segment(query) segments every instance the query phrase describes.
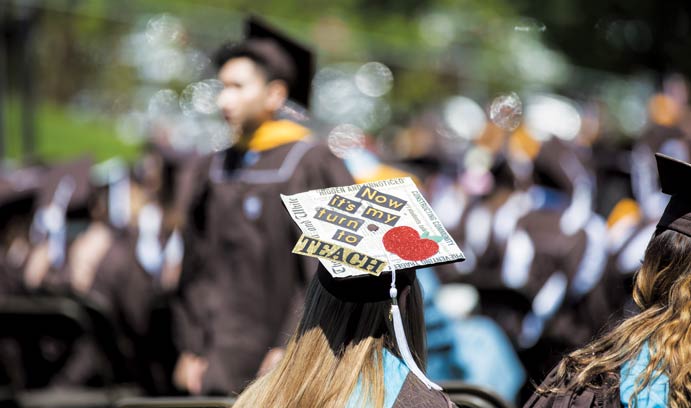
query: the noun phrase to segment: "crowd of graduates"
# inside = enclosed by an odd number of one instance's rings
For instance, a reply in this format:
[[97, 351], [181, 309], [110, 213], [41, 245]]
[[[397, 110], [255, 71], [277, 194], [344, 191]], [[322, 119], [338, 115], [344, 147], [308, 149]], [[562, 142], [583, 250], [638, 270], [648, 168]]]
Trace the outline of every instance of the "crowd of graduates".
[[[239, 121], [249, 137], [228, 149], [207, 155], [177, 150], [159, 135], [146, 145], [135, 164], [114, 159], [98, 164], [87, 158], [56, 164], [38, 164], [1, 171], [0, 182], [0, 318], [8, 318], [24, 300], [69, 299], [103, 317], [109, 323], [106, 337], [117, 338], [117, 357], [98, 335], [63, 339], [59, 332], [25, 338], [20, 324], [3, 328], [0, 343], [2, 381], [14, 390], [75, 386], [101, 387], [114, 383], [135, 385], [143, 395], [233, 395], [280, 359], [283, 345], [295, 327], [306, 284], [317, 265], [290, 253], [298, 235], [278, 195], [400, 176], [412, 177], [465, 255], [466, 261], [418, 271], [424, 292], [428, 343], [428, 375], [434, 380], [463, 380], [483, 386], [514, 403], [523, 403], [564, 354], [581, 347], [625, 317], [638, 313], [631, 297], [633, 278], [667, 201], [659, 189], [653, 153], [662, 152], [688, 162], [691, 137], [683, 126], [691, 113], [685, 103], [660, 93], [649, 100], [648, 123], [638, 136], [622, 141], [600, 131], [565, 140], [556, 136], [537, 138], [525, 125], [511, 131], [489, 124], [482, 135], [458, 149], [447, 149], [449, 139], [440, 133], [440, 114], [433, 109], [402, 125], [385, 153], [371, 143], [337, 156], [328, 150], [325, 137], [299, 121], [262, 116], [233, 106], [221, 111], [229, 122]], [[267, 79], [291, 84], [296, 73], [274, 69], [287, 64], [266, 39], [258, 25], [243, 49], [227, 48], [218, 56], [219, 78], [229, 89], [242, 66], [230, 66], [228, 61], [264, 58]], [[291, 89], [269, 88], [269, 102], [256, 109], [277, 111]], [[471, 151], [482, 151], [484, 167], [462, 159]]]

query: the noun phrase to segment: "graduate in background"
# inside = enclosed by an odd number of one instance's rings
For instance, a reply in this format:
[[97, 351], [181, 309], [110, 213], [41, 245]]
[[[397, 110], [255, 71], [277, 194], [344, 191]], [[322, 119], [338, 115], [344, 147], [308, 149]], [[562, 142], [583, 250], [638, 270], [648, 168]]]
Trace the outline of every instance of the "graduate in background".
[[[313, 57], [310, 51], [254, 18], [248, 21], [246, 28], [247, 39], [243, 43], [223, 45], [215, 57], [219, 79], [225, 85], [218, 98], [218, 106], [237, 136], [237, 142], [228, 149], [200, 159], [194, 177], [191, 209], [183, 236], [186, 247], [178, 295], [174, 306], [176, 335], [181, 353], [174, 375], [177, 386], [194, 394], [239, 392], [255, 377], [263, 361], [268, 365], [280, 357], [282, 348], [297, 322], [297, 309], [302, 302], [305, 288], [317, 265], [311, 260], [301, 260], [289, 251], [297, 230], [282, 208], [279, 196], [309, 189], [352, 184], [353, 180], [341, 160], [336, 158], [325, 145], [317, 143], [309, 129], [298, 123], [300, 117], [292, 102], [307, 106], [313, 69]], [[292, 111], [291, 120], [280, 118]]]
[[[691, 165], [657, 153], [657, 161], [662, 191], [672, 196], [647, 247], [641, 267], [636, 276], [633, 297], [641, 312], [625, 320], [611, 331], [588, 345], [568, 355], [550, 374], [537, 392], [524, 407], [620, 407], [685, 407], [691, 398], [688, 372], [689, 319], [691, 276], [688, 267], [691, 260], [691, 196], [685, 182], [691, 174]], [[561, 400], [563, 405], [554, 405]]]

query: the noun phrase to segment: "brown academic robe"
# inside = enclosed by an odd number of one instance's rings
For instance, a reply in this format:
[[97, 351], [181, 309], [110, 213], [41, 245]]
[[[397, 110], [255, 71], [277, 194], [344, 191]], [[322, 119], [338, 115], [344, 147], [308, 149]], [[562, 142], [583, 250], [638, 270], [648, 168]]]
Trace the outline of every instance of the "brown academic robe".
[[200, 160], [197, 169], [197, 202], [193, 205], [184, 239], [186, 246], [178, 301], [174, 310], [181, 350], [205, 356], [210, 364], [204, 378], [203, 393], [240, 392], [256, 374], [263, 357], [270, 348], [283, 345], [296, 326], [306, 284], [316, 268], [316, 260], [294, 255], [291, 250], [299, 236], [299, 231], [284, 208], [279, 195], [296, 193], [314, 189], [353, 184], [353, 180], [342, 162], [321, 144], [302, 141], [285, 144], [265, 151], [245, 153], [233, 148]]
[[133, 361], [129, 368], [134, 371], [134, 380], [149, 393], [163, 395], [173, 391], [171, 380], [175, 354], [171, 331], [167, 293], [161, 289], [159, 277], [147, 273], [137, 260], [135, 253], [137, 238], [135, 233], [123, 233], [116, 239], [100, 264], [92, 286], [88, 295], [103, 305], [105, 309], [112, 313], [118, 328], [131, 348]]
[[[494, 225], [497, 220], [497, 214], [505, 206], [513, 205], [509, 200], [513, 192], [507, 189], [501, 189], [486, 197], [474, 201], [467, 206], [458, 225], [448, 231], [462, 249], [467, 259], [463, 262], [449, 264], [440, 266], [436, 268], [443, 283], [464, 283], [472, 285], [480, 291], [482, 297], [493, 298], [498, 289], [502, 289], [501, 280], [501, 267], [505, 246], [506, 237], [497, 236]], [[522, 216], [518, 212], [515, 217]], [[516, 222], [516, 218], [509, 221]], [[477, 231], [480, 227], [483, 231]]]
[[420, 380], [411, 373], [409, 373], [406, 378], [400, 391], [398, 396], [393, 404], [392, 408], [451, 408], [456, 406], [447, 395], [441, 392], [427, 388]]
[[[504, 296], [492, 298], [492, 303], [483, 302], [483, 312], [497, 321], [513, 341], [517, 342], [522, 330], [523, 320], [530, 310], [532, 302], [545, 285], [552, 275], [558, 272], [563, 274], [570, 281], [577, 270], [585, 249], [586, 241], [585, 233], [579, 232], [571, 236], [567, 236], [559, 230], [560, 211], [546, 210], [535, 210], [519, 220], [517, 224], [517, 231], [523, 231], [529, 236], [533, 246], [534, 254], [530, 262], [527, 279], [524, 286], [515, 288], [507, 288], [503, 290]], [[504, 268], [513, 269], [516, 265], [505, 265]], [[561, 300], [557, 308], [564, 307]]]
[[[519, 220], [516, 227], [518, 231], [524, 231], [530, 239], [534, 253], [526, 269], [527, 277], [523, 286], [508, 289], [505, 293], [514, 295], [496, 299], [492, 305], [483, 303], [483, 312], [495, 320], [518, 347], [519, 356], [530, 379], [542, 378], [546, 373], [561, 357], [568, 350], [581, 346], [590, 333], [582, 334], [583, 328], [577, 325], [571, 325], [572, 302], [576, 300], [571, 294], [571, 283], [579, 268], [587, 245], [586, 232], [580, 231], [570, 236], [562, 232], [560, 228], [561, 210], [545, 208], [534, 210]], [[554, 312], [549, 316], [543, 316], [541, 329], [528, 330], [526, 324], [534, 313], [535, 299], [539, 295], [551, 302], [549, 306]], [[561, 274], [565, 279], [564, 296], [558, 297], [548, 291], [550, 278], [557, 279], [556, 274]], [[507, 258], [505, 267], [506, 272], [519, 273], [520, 263]], [[530, 391], [528, 385], [522, 391], [523, 395]], [[518, 304], [515, 299], [522, 299]]]
[[[103, 318], [102, 322], [109, 326], [101, 326], [95, 338], [92, 333], [77, 340], [64, 364], [50, 382], [56, 385], [75, 385], [98, 384], [105, 382], [135, 382], [148, 391], [154, 393], [172, 389], [165, 383], [170, 381], [173, 356], [166, 372], [161, 373], [162, 368], [152, 367], [152, 350], [159, 352], [164, 349], [172, 350], [172, 342], [151, 346], [150, 341], [151, 334], [150, 321], [152, 307], [159, 294], [156, 282], [138, 263], [134, 254], [136, 236], [123, 231], [111, 231], [111, 242], [101, 258], [93, 261], [95, 269], [89, 285], [78, 291], [74, 289], [69, 263], [59, 270], [50, 270], [38, 291], [48, 294], [73, 297], [97, 311]], [[116, 338], [117, 350], [106, 351], [99, 342], [102, 334]]]
[[[524, 408], [621, 408], [619, 393], [619, 388], [610, 384], [614, 383], [614, 377], [603, 382], [597, 387], [589, 387], [561, 393], [540, 393], [536, 391], [523, 407]], [[556, 370], [556, 366], [547, 376], [539, 388], [544, 389], [554, 387], [564, 387], [563, 382], [557, 381]]]

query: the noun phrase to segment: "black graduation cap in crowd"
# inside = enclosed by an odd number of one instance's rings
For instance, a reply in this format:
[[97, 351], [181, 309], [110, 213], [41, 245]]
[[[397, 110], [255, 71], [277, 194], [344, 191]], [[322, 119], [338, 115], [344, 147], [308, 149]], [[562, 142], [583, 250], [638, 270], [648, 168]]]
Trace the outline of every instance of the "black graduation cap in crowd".
[[89, 158], [82, 158], [71, 162], [59, 165], [47, 170], [37, 197], [37, 206], [43, 207], [53, 203], [57, 203], [65, 206], [66, 213], [77, 213], [81, 214], [87, 212], [89, 201], [92, 191], [90, 180], [93, 161]]
[[0, 179], [0, 227], [4, 228], [14, 217], [31, 214], [36, 200], [36, 196], [40, 185], [40, 178], [43, 172], [41, 168], [27, 168], [17, 170]]
[[553, 136], [551, 139], [543, 143], [537, 156], [534, 161], [533, 178], [536, 183], [562, 191], [570, 195], [574, 189], [574, 180], [580, 174], [575, 174], [567, 165], [568, 161], [575, 162], [579, 160], [575, 152], [564, 142]]
[[667, 229], [691, 236], [691, 190], [689, 187], [689, 180], [691, 180], [691, 164], [678, 160], [660, 153], [655, 154], [657, 163], [660, 182], [662, 192], [671, 196], [670, 200], [657, 226], [658, 230]]
[[241, 43], [231, 43], [223, 45], [215, 54], [214, 61], [219, 68], [227, 61], [232, 58], [242, 56], [249, 56], [262, 60], [278, 78], [287, 82], [289, 86], [289, 95], [290, 99], [308, 108], [312, 80], [315, 70], [315, 61], [314, 54], [311, 49], [286, 35], [276, 28], [255, 16], [250, 16], [245, 23], [245, 40]]

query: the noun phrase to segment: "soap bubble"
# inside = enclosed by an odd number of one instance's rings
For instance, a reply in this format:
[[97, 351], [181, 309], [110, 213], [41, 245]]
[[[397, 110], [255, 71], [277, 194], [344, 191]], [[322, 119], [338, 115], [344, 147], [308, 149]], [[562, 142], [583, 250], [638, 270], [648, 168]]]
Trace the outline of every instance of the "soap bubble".
[[350, 124], [342, 124], [335, 127], [329, 134], [327, 143], [332, 152], [339, 158], [343, 158], [353, 152], [364, 148], [365, 138], [364, 132], [357, 126]]
[[184, 27], [180, 19], [169, 14], [161, 14], [153, 17], [147, 22], [145, 35], [151, 44], [166, 44], [168, 45], [177, 43], [184, 38]]
[[197, 80], [205, 74], [212, 65], [210, 58], [204, 53], [196, 49], [189, 49], [184, 52], [185, 66], [181, 77], [185, 82]]
[[150, 118], [157, 118], [163, 116], [169, 116], [177, 114], [180, 109], [179, 107], [178, 96], [176, 92], [170, 89], [163, 89], [156, 92], [149, 100], [147, 111]]
[[531, 18], [522, 18], [515, 23], [514, 28], [515, 31], [524, 32], [542, 32], [546, 31], [546, 25], [538, 20]]
[[219, 94], [223, 88], [222, 82], [214, 79], [208, 79], [188, 85], [183, 91], [180, 100], [180, 106], [184, 114], [189, 115], [201, 114], [208, 115], [217, 112], [218, 108], [216, 101]]
[[490, 118], [493, 123], [505, 130], [512, 131], [516, 129], [521, 124], [523, 110], [522, 107], [522, 103], [519, 97], [514, 91], [510, 93], [496, 97], [492, 102], [490, 108]]
[[185, 61], [184, 54], [176, 48], [167, 47], [157, 47], [147, 53], [137, 65], [140, 75], [145, 79], [153, 82], [166, 83], [180, 77], [185, 68]]
[[218, 151], [223, 150], [231, 146], [234, 141], [234, 135], [231, 128], [224, 120], [212, 119], [205, 124], [205, 133], [207, 137], [207, 142], [204, 148], [206, 152], [211, 151]]
[[359, 90], [364, 94], [373, 97], [379, 97], [384, 95], [391, 89], [393, 81], [393, 75], [390, 69], [384, 64], [377, 62], [369, 62], [359, 68], [355, 76], [355, 82]]

